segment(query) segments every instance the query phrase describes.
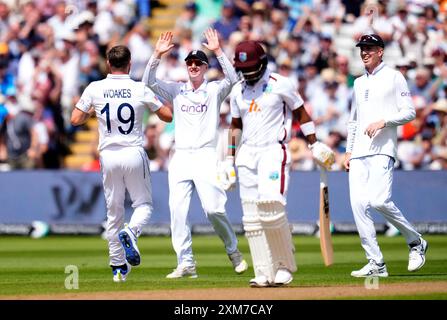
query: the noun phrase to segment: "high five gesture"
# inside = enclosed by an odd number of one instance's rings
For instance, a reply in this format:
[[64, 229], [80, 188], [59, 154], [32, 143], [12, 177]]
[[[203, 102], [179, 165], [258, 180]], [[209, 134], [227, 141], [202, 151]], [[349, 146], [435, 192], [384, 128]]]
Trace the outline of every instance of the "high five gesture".
[[220, 46], [218, 33], [215, 29], [209, 28], [205, 31], [204, 35], [205, 35], [207, 42], [208, 43], [203, 43], [203, 47], [204, 45], [208, 50], [213, 51], [216, 56], [220, 56], [222, 53], [221, 47]]
[[167, 33], [162, 33], [157, 41], [154, 52], [155, 57], [159, 59], [163, 54], [171, 50], [174, 46], [172, 42], [173, 37], [173, 33], [171, 32], [165, 32]]

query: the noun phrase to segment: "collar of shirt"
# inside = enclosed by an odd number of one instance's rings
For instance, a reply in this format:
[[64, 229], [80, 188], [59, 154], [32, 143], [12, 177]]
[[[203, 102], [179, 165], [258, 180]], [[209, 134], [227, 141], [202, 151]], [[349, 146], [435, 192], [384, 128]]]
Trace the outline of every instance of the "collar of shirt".
[[385, 65], [386, 64], [382, 61], [373, 71], [374, 72], [370, 73], [365, 69], [366, 73], [367, 76], [372, 75], [374, 75], [378, 73]]
[[109, 79], [128, 79], [131, 77], [127, 74], [108, 74], [107, 77]]
[[206, 91], [206, 87], [208, 82], [205, 78], [204, 80], [200, 86], [196, 89], [193, 88], [191, 81], [189, 81], [185, 83], [185, 91], [197, 91], [201, 90]]

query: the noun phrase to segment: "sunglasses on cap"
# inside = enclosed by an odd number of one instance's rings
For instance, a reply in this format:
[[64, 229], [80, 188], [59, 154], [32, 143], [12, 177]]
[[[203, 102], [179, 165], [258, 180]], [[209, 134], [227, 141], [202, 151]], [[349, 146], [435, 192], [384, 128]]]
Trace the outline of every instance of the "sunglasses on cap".
[[191, 65], [195, 64], [195, 66], [202, 66], [203, 64], [207, 64], [205, 63], [204, 62], [200, 60], [191, 59], [186, 61], [187, 66], [193, 66]]

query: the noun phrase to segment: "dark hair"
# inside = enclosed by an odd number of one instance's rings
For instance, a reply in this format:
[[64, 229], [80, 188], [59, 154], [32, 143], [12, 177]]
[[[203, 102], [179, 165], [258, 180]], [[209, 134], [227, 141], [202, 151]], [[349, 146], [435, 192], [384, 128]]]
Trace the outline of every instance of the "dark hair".
[[129, 49], [126, 46], [120, 45], [112, 47], [108, 52], [107, 55], [107, 59], [112, 67], [118, 69], [122, 69], [128, 66], [130, 62], [131, 58], [131, 54]]

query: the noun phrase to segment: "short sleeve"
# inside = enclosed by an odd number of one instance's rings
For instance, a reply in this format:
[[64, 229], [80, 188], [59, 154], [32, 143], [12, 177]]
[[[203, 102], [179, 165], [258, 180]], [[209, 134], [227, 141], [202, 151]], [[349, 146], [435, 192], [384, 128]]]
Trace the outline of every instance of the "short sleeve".
[[90, 85], [88, 85], [85, 89], [81, 96], [79, 100], [76, 104], [75, 107], [86, 113], [88, 112], [93, 103], [93, 97], [91, 93], [92, 91], [92, 86]]
[[282, 98], [283, 99], [290, 110], [295, 110], [302, 106], [303, 106], [304, 102], [302, 98], [299, 94], [297, 88], [291, 81], [286, 78], [282, 78], [280, 83], [277, 84], [279, 87], [278, 93]]
[[153, 92], [151, 89], [146, 86], [145, 85], [144, 94], [144, 103], [149, 107], [151, 111], [155, 112], [160, 109], [163, 105], [162, 103]]

